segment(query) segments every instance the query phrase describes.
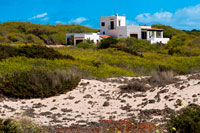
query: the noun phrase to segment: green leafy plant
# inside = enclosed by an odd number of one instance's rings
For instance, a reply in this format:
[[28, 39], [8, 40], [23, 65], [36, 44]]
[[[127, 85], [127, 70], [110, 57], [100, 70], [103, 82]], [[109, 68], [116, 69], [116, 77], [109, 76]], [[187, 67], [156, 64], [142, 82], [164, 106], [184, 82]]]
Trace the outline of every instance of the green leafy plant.
[[189, 133], [199, 133], [200, 129], [200, 106], [196, 105], [191, 105], [187, 107], [178, 112], [178, 114], [174, 115], [172, 115], [170, 120], [168, 124], [168, 130], [172, 132]]

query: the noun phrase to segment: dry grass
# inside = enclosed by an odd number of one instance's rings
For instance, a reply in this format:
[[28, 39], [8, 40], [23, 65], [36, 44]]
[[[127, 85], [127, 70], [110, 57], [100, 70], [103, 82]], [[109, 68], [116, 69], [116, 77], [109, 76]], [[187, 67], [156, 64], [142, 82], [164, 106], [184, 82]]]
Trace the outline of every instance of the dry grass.
[[150, 77], [149, 81], [155, 83], [159, 85], [165, 85], [171, 83], [175, 82], [174, 81], [174, 77], [175, 75], [173, 71], [161, 71], [163, 72], [157, 71], [152, 71], [150, 75], [152, 76]]

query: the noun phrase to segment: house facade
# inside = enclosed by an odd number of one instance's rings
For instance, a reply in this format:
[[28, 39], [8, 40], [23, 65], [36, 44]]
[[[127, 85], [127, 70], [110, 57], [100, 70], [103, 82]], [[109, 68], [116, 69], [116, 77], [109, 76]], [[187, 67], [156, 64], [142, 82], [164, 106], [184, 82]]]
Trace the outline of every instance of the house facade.
[[100, 20], [100, 33], [84, 33], [78, 34], [80, 33], [68, 34], [66, 35], [67, 41], [66, 41], [68, 45], [68, 38], [73, 37], [74, 39], [74, 45], [86, 39], [90, 39], [91, 40], [95, 43], [99, 42], [102, 38], [105, 38], [110, 36], [118, 38], [122, 38], [133, 37], [139, 39], [143, 39], [149, 41], [151, 44], [160, 43], [166, 44], [169, 40], [169, 38], [163, 38], [163, 29], [153, 28], [150, 26], [127, 26], [126, 23], [126, 17], [124, 16], [118, 16], [118, 14], [117, 14], [114, 16], [101, 17]]

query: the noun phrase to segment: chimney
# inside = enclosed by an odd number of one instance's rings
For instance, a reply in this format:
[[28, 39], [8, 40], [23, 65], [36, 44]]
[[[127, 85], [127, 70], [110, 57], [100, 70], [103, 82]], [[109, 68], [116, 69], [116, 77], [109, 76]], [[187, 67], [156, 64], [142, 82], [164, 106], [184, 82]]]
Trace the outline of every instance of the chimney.
[[116, 13], [115, 16], [118, 16], [118, 13]]

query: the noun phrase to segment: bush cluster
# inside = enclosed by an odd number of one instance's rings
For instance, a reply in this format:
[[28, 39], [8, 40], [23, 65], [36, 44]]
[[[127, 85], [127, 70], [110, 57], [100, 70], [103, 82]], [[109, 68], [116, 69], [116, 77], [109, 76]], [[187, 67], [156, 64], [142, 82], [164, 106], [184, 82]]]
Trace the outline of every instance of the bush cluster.
[[19, 98], [42, 98], [49, 97], [64, 93], [73, 89], [77, 86], [80, 81], [80, 77], [77, 75], [68, 72], [64, 70], [61, 71], [59, 70], [52, 71], [40, 69], [31, 69], [33, 70], [17, 71], [11, 74], [3, 76], [0, 79], [0, 93], [8, 97]]
[[[200, 129], [200, 106], [196, 105], [191, 105], [181, 110], [178, 114], [174, 115], [172, 115], [170, 120], [168, 124], [169, 130], [170, 131], [174, 132], [187, 133], [199, 133]], [[175, 129], [177, 131], [174, 131]], [[172, 130], [173, 128], [174, 130]]]
[[99, 48], [101, 49], [110, 48], [116, 48], [118, 50], [123, 51], [127, 53], [131, 53], [130, 54], [143, 57], [142, 52], [151, 51], [160, 50], [161, 46], [157, 44], [151, 45], [148, 41], [140, 39], [138, 39], [131, 37], [118, 39], [111, 37], [104, 39], [100, 42]]
[[111, 46], [116, 44], [120, 41], [118, 39], [113, 37], [108, 37], [110, 38], [105, 38], [102, 40], [101, 41], [99, 47], [101, 49], [105, 49], [111, 47]]
[[72, 56], [68, 55], [63, 55], [57, 51], [54, 50], [54, 49], [43, 46], [37, 45], [24, 45], [17, 47], [18, 46], [4, 45], [0, 45], [0, 59], [3, 59], [11, 57], [20, 56], [24, 56], [30, 58], [37, 58], [54, 59], [69, 59], [74, 60], [74, 58]]
[[151, 77], [149, 80], [150, 82], [156, 84], [160, 85], [164, 85], [174, 82], [174, 76], [175, 76], [173, 71], [171, 70], [167, 71], [153, 71], [150, 73]]
[[85, 40], [87, 41], [80, 42], [77, 46], [79, 48], [87, 49], [90, 48], [94, 47], [94, 43], [89, 40]]
[[35, 133], [46, 133], [46, 131], [41, 127], [40, 126], [33, 123], [31, 121], [25, 120], [17, 121], [19, 122], [9, 119], [4, 119], [6, 120], [0, 119], [0, 132], [3, 133], [30, 133], [28, 132]]

